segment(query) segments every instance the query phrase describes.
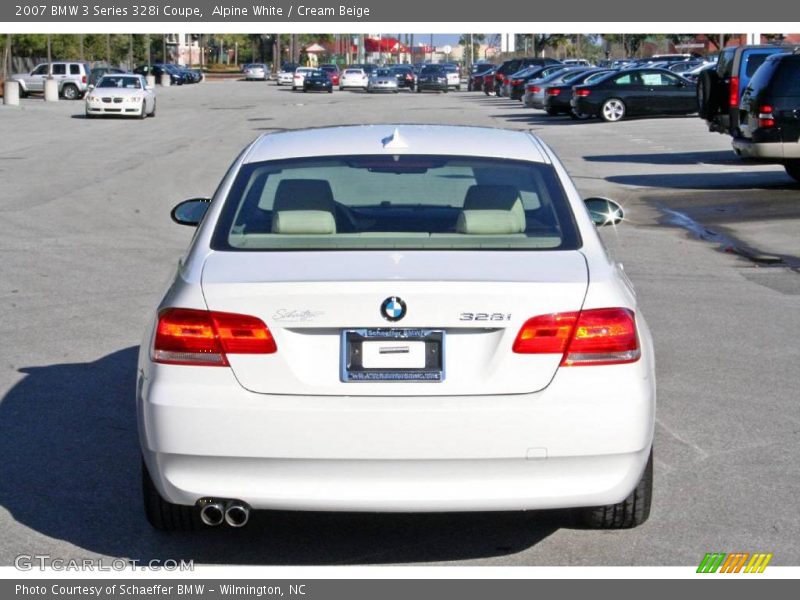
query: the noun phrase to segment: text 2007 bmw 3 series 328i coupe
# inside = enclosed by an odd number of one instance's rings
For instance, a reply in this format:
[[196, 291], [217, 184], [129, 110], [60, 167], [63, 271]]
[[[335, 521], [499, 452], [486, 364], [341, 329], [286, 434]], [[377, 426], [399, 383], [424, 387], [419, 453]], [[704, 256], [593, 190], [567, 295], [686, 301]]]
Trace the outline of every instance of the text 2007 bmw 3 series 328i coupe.
[[231, 166], [212, 200], [186, 200], [173, 209], [173, 220], [199, 228], [146, 332], [139, 358], [137, 398], [146, 512], [153, 527], [183, 530], [204, 525], [244, 526], [252, 509], [420, 512], [576, 508], [590, 528], [625, 528], [645, 522], [650, 510], [655, 392], [652, 340], [629, 280], [605, 252], [594, 225], [621, 222], [622, 210], [615, 202], [599, 198], [581, 200], [561, 163], [545, 144], [530, 133], [468, 127], [389, 125], [294, 131], [264, 135], [247, 147]]

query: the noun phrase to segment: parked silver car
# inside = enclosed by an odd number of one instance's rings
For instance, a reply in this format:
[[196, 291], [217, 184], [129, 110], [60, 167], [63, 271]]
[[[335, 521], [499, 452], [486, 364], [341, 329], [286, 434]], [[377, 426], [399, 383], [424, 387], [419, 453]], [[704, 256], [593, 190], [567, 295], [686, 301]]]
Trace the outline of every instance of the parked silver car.
[[29, 73], [13, 74], [11, 78], [19, 83], [20, 92], [23, 97], [31, 93], [43, 93], [46, 79], [50, 76], [58, 82], [58, 94], [65, 99], [74, 100], [81, 99], [85, 94], [88, 88], [91, 69], [88, 63], [75, 61], [76, 62], [56, 62], [39, 64]]
[[397, 79], [393, 72], [390, 69], [382, 68], [373, 72], [369, 77], [367, 88], [367, 93], [380, 92], [388, 92], [397, 93], [399, 89]]
[[243, 73], [247, 81], [254, 80], [266, 80], [267, 78], [268, 69], [266, 65], [261, 63], [252, 63], [250, 64], [246, 64], [243, 68]]

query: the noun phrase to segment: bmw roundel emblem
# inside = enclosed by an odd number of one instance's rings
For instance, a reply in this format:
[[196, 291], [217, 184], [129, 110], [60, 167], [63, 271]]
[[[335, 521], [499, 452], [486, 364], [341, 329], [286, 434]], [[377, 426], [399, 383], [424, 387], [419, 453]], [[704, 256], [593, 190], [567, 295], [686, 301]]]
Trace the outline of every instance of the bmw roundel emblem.
[[406, 304], [400, 297], [393, 296], [384, 300], [381, 306], [381, 314], [387, 321], [394, 322], [398, 321], [404, 317], [407, 311]]

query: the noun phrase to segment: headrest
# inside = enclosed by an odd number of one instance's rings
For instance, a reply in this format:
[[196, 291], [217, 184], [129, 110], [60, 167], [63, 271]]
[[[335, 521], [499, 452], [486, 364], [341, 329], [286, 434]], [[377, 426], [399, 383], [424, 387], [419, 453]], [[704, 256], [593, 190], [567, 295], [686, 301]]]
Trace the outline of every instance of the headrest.
[[272, 212], [302, 210], [318, 210], [334, 212], [334, 200], [329, 181], [317, 179], [286, 179], [280, 181], [276, 189]]
[[336, 225], [334, 217], [332, 213], [324, 210], [286, 210], [273, 213], [272, 222], [272, 233], [285, 234], [336, 234]]
[[524, 231], [526, 227], [526, 218], [519, 191], [517, 187], [510, 185], [487, 185], [474, 185], [469, 188], [466, 194], [463, 207], [465, 211], [491, 210], [510, 211], [518, 221], [519, 231]]
[[515, 234], [524, 232], [524, 225], [520, 223], [518, 216], [513, 211], [507, 210], [463, 210], [459, 215], [456, 227], [457, 233], [481, 235], [498, 235]]

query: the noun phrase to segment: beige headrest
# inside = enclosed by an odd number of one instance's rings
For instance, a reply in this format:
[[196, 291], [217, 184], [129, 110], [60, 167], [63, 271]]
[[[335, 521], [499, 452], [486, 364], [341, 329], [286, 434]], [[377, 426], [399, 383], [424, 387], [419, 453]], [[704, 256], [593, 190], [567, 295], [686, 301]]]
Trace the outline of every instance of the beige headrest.
[[521, 223], [517, 214], [510, 210], [463, 210], [459, 215], [456, 227], [457, 233], [483, 235], [496, 235], [515, 234], [525, 232], [524, 223]]
[[336, 234], [336, 225], [334, 217], [332, 213], [326, 211], [316, 210], [289, 210], [287, 211], [279, 211], [273, 214], [272, 221], [272, 233], [285, 234]]

